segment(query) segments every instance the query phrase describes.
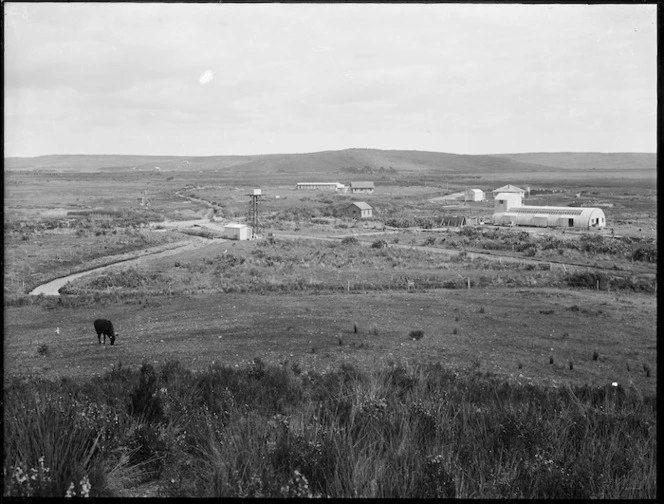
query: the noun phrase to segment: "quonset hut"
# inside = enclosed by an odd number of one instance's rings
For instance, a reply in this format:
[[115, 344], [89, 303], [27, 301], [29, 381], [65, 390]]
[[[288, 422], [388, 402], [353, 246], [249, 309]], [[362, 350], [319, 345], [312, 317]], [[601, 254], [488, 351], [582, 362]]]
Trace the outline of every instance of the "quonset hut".
[[494, 204], [493, 223], [498, 224], [540, 227], [568, 227], [588, 229], [606, 227], [606, 220], [604, 212], [600, 208], [586, 207], [569, 207], [535, 206], [523, 205], [525, 191], [514, 186], [508, 185], [494, 190]]

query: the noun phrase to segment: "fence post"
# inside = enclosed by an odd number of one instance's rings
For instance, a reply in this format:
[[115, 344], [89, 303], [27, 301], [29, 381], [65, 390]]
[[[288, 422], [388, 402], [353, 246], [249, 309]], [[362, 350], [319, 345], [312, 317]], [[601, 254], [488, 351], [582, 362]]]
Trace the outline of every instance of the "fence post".
[[468, 284], [468, 289], [470, 289], [470, 278], [469, 276], [467, 280]]

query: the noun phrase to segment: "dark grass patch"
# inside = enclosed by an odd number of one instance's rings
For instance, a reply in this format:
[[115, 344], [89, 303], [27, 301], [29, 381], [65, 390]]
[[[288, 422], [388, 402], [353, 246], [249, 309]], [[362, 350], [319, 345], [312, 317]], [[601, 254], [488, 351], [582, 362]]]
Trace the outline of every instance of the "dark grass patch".
[[409, 338], [411, 338], [413, 340], [419, 340], [423, 338], [424, 336], [424, 332], [421, 330], [411, 330], [409, 334]]

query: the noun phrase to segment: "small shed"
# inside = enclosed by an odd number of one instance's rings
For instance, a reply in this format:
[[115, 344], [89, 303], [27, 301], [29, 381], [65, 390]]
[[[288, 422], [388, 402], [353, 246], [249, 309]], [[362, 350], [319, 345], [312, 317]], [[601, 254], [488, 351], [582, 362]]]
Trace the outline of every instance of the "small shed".
[[465, 192], [465, 201], [485, 201], [486, 199], [484, 191], [480, 189], [472, 188], [474, 189], [467, 189]]
[[372, 216], [373, 208], [365, 202], [354, 202], [345, 208], [345, 213], [348, 217], [356, 219], [371, 218]]
[[228, 238], [238, 240], [249, 240], [251, 237], [251, 227], [244, 224], [236, 223], [229, 223], [224, 226], [224, 235]]
[[374, 183], [371, 181], [363, 181], [359, 182], [350, 182], [350, 190], [351, 194], [354, 193], [361, 193], [372, 194], [374, 191]]

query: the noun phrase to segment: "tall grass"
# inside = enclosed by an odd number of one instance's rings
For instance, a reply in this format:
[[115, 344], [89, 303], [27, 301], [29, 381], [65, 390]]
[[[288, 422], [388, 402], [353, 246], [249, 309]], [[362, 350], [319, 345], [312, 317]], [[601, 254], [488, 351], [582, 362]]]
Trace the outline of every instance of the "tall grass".
[[91, 496], [139, 496], [141, 485], [151, 482], [160, 496], [245, 497], [584, 498], [654, 498], [656, 491], [656, 397], [644, 397], [637, 389], [618, 386], [551, 387], [507, 381], [474, 369], [456, 373], [438, 365], [416, 366], [394, 365], [368, 373], [347, 365], [323, 374], [282, 365], [269, 365], [258, 359], [245, 369], [213, 365], [206, 372], [192, 373], [175, 361], [158, 370], [146, 364], [139, 369], [116, 369], [99, 381], [9, 383], [5, 389], [5, 495], [25, 494], [12, 476], [15, 467], [38, 467], [40, 456], [52, 482], [31, 490], [33, 495], [64, 496], [68, 488], [89, 477]]

